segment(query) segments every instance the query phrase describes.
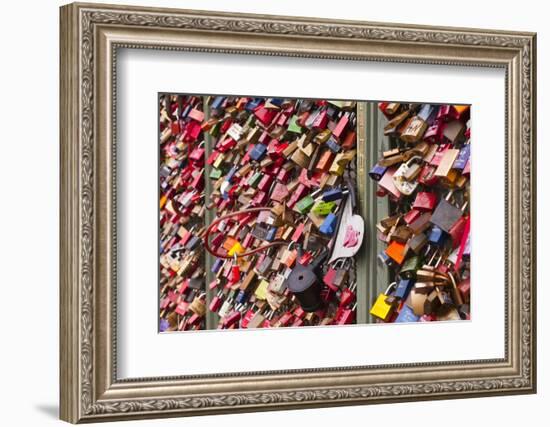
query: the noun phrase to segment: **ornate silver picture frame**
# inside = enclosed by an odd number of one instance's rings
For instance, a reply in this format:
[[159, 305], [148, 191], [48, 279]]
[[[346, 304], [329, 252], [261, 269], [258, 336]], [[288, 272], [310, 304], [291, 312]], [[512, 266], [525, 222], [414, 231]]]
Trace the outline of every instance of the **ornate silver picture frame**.
[[[60, 417], [71, 423], [304, 408], [510, 394], [535, 393], [536, 385], [536, 35], [531, 33], [347, 21], [74, 3], [61, 8], [60, 71], [61, 200], [60, 205]], [[118, 48], [146, 49], [312, 58], [502, 68], [505, 73], [505, 176], [494, 178], [505, 180], [505, 307], [505, 356], [498, 359], [332, 368], [148, 378], [122, 379], [117, 378], [116, 291], [116, 140], [116, 61]]]

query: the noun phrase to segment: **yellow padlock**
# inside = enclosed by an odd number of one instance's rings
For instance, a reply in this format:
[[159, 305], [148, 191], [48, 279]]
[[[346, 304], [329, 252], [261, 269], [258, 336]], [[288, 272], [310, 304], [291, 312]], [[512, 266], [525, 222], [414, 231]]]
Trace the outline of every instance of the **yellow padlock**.
[[162, 209], [167, 201], [167, 199], [168, 199], [166, 195], [163, 195], [160, 199], [160, 209]]
[[339, 153], [335, 158], [330, 167], [329, 172], [331, 174], [339, 176], [342, 176], [345, 170], [346, 163], [345, 165], [338, 161], [341, 159], [341, 155]]
[[370, 313], [373, 316], [385, 321], [389, 319], [395, 308], [395, 303], [386, 301], [390, 293], [395, 287], [397, 282], [392, 282], [388, 287], [384, 293], [379, 294], [379, 295], [371, 308]]
[[236, 242], [230, 249], [228, 252], [228, 255], [231, 256], [237, 255], [242, 253], [243, 251], [244, 253], [244, 249], [239, 242]]
[[267, 298], [268, 294], [268, 289], [269, 283], [266, 279], [262, 279], [258, 285], [254, 293], [254, 294], [257, 299], [264, 300]]
[[219, 154], [216, 158], [213, 164], [212, 163], [213, 168], [219, 169], [220, 167], [223, 163], [226, 156], [223, 154]]
[[356, 150], [349, 150], [344, 152], [338, 153], [334, 159], [329, 170], [330, 173], [339, 176], [343, 175], [345, 168], [348, 164], [356, 155]]

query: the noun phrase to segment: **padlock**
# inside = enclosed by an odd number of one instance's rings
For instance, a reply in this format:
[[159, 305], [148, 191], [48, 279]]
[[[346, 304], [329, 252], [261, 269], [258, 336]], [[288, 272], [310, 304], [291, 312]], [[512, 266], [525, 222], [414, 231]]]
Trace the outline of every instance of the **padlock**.
[[409, 227], [415, 236], [416, 235], [422, 233], [429, 228], [431, 224], [430, 222], [432, 215], [430, 212], [423, 212], [418, 218], [409, 224]]
[[213, 312], [217, 312], [221, 307], [223, 303], [223, 298], [222, 300], [223, 292], [221, 289], [212, 299], [209, 305], [209, 310]]
[[334, 153], [329, 150], [325, 150], [320, 156], [315, 166], [315, 170], [318, 171], [324, 172], [328, 172], [333, 162], [334, 158]]
[[301, 214], [307, 214], [310, 210], [311, 209], [315, 202], [312, 196], [308, 195], [298, 201], [294, 207], [294, 211], [295, 210]]
[[262, 260], [260, 264], [256, 267], [256, 273], [262, 276], [265, 276], [270, 272], [273, 262], [274, 261], [272, 257], [268, 255], [266, 255]]
[[268, 310], [264, 311], [260, 310], [258, 310], [252, 317], [248, 323], [247, 327], [248, 329], [263, 328], [267, 319], [267, 317], [271, 312]]
[[418, 192], [412, 205], [412, 208], [422, 211], [431, 211], [435, 208], [437, 201], [437, 194], [430, 192]]
[[[337, 273], [341, 270], [347, 273], [348, 272], [342, 268], [345, 266], [345, 259], [340, 259], [335, 261], [333, 265], [329, 265], [327, 270], [323, 277], [323, 281], [331, 290], [335, 292], [338, 290], [342, 283], [336, 284], [337, 277]], [[340, 274], [339, 281], [341, 280], [342, 274]]]
[[345, 170], [345, 164], [343, 164], [339, 161], [341, 158], [339, 153], [334, 159], [329, 169], [329, 173], [330, 173], [337, 176], [342, 176]]
[[414, 143], [419, 141], [423, 136], [428, 126], [425, 120], [417, 115], [413, 117], [408, 121], [407, 125], [403, 130], [399, 136], [401, 140], [407, 143]]
[[[335, 276], [333, 280], [333, 284], [338, 288], [342, 288], [347, 282], [349, 278], [349, 271], [348, 273], [349, 268], [345, 266], [345, 262], [344, 260], [344, 265], [337, 268]], [[349, 258], [344, 259], [348, 261]]]
[[384, 135], [387, 136], [395, 136], [397, 135], [398, 127], [408, 118], [410, 114], [408, 110], [406, 110], [393, 117], [384, 127]]
[[204, 296], [204, 294], [194, 298], [192, 302], [189, 306], [189, 310], [190, 310], [200, 316], [204, 316], [206, 312], [206, 306]]
[[406, 251], [410, 250], [414, 253], [418, 255], [426, 245], [428, 241], [428, 237], [423, 232], [419, 232], [421, 233], [415, 235], [408, 240], [406, 244]]
[[420, 316], [416, 315], [413, 310], [409, 306], [405, 305], [403, 305], [399, 313], [394, 322], [397, 323], [404, 323], [417, 322], [420, 320]]
[[464, 135], [466, 129], [465, 125], [462, 121], [458, 120], [452, 120], [446, 124], [443, 130], [443, 137], [445, 141], [452, 144], [456, 144]]
[[405, 244], [396, 241], [392, 241], [388, 246], [385, 251], [385, 252], [397, 265], [401, 265], [405, 258]]
[[310, 162], [310, 158], [303, 150], [298, 148], [292, 154], [290, 158], [290, 159], [300, 167], [302, 168], [306, 168], [308, 167]]
[[461, 170], [465, 170], [464, 169], [469, 160], [470, 156], [470, 145], [468, 142], [467, 144], [463, 146], [460, 150], [458, 155], [455, 161], [452, 166], [453, 169]]
[[379, 165], [381, 164], [376, 163], [371, 170], [370, 169], [369, 175], [372, 179], [376, 181], [380, 181], [387, 169], [387, 167], [383, 166]]
[[[328, 254], [325, 250], [321, 255], [317, 257], [314, 261], [307, 266], [297, 264], [293, 269], [286, 281], [286, 287], [295, 295], [303, 309], [308, 312], [314, 312], [322, 306], [320, 281], [318, 277], [318, 270], [320, 265]], [[300, 255], [301, 250], [297, 251]]]
[[338, 153], [340, 152], [342, 148], [334, 138], [329, 138], [326, 142], [326, 144], [329, 149], [332, 153]]
[[467, 206], [467, 202], [466, 201], [460, 209], [449, 202], [452, 192], [449, 192], [445, 199], [441, 200], [434, 211], [431, 218], [431, 223], [435, 225], [444, 231], [448, 233], [453, 225], [460, 219], [464, 212]]
[[322, 201], [326, 202], [340, 200], [343, 196], [344, 194], [341, 188], [334, 188], [324, 192], [321, 196]]
[[320, 227], [319, 226], [319, 230], [322, 234], [331, 236], [335, 233], [338, 217], [333, 213], [329, 213], [325, 218]]
[[392, 177], [395, 186], [401, 193], [405, 195], [409, 195], [413, 193], [416, 189], [418, 185], [418, 181], [413, 181], [420, 172], [422, 163], [422, 157], [418, 156], [414, 156], [406, 162], [401, 165], [395, 172]]
[[[418, 283], [413, 286], [410, 292], [406, 304], [408, 306], [412, 309], [414, 314], [417, 316], [422, 316], [430, 312], [426, 312], [426, 302], [428, 298], [428, 294], [433, 288], [433, 286], [425, 286], [426, 284], [422, 283]], [[418, 286], [422, 284], [424, 286]]]
[[428, 235], [428, 242], [433, 245], [438, 246], [443, 246], [446, 241], [448, 237], [448, 234], [441, 229], [441, 228], [437, 226], [433, 226]]
[[350, 118], [349, 113], [346, 113], [342, 115], [337, 124], [332, 130], [332, 134], [337, 138], [340, 138], [350, 120]]
[[401, 216], [396, 214], [382, 219], [379, 221], [376, 227], [380, 231], [384, 234], [386, 234], [393, 228], [391, 227], [397, 226], [397, 222], [401, 220]]
[[397, 113], [401, 105], [400, 103], [392, 102], [388, 102], [384, 103], [379, 103], [379, 107], [383, 112], [386, 116], [392, 116]]
[[315, 204], [312, 209], [312, 212], [316, 214], [316, 215], [325, 216], [334, 211], [335, 207], [336, 207], [336, 203], [332, 201], [330, 202], [326, 202], [320, 201], [316, 203]]
[[355, 292], [357, 286], [355, 282], [350, 285], [350, 286], [345, 288], [341, 291], [339, 299], [340, 299], [339, 304], [340, 307], [344, 307], [349, 305], [350, 304], [354, 301], [356, 297]]
[[404, 216], [403, 214], [403, 221], [408, 225], [410, 224], [420, 217], [422, 213], [422, 211], [413, 208], [408, 211]]
[[416, 273], [420, 268], [422, 264], [422, 260], [420, 256], [413, 256], [405, 261], [401, 268], [399, 272], [399, 277], [402, 279], [409, 279], [416, 280]]
[[432, 292], [428, 294], [424, 302], [423, 314], [427, 314], [437, 312], [442, 305], [442, 300], [440, 291], [436, 287]]
[[340, 311], [337, 316], [334, 320], [334, 324], [338, 325], [342, 325], [351, 324], [355, 323], [356, 317], [356, 312], [357, 304], [354, 304], [354, 305], [350, 307], [346, 307], [341, 310]]
[[401, 278], [398, 283], [397, 281], [397, 286], [395, 292], [395, 296], [400, 299], [404, 301], [406, 300], [411, 289], [414, 284], [414, 280], [412, 279], [405, 279]]
[[264, 279], [262, 279], [258, 284], [254, 292], [254, 296], [258, 299], [260, 300], [264, 300], [267, 298], [269, 282]]
[[375, 317], [383, 321], [387, 321], [393, 313], [396, 307], [396, 302], [390, 299], [388, 303], [388, 297], [390, 296], [390, 292], [394, 290], [396, 286], [396, 282], [392, 282], [388, 287], [384, 293], [379, 294], [376, 300], [370, 310], [370, 314]]
[[397, 169], [394, 167], [392, 167], [387, 169], [386, 173], [384, 174], [378, 183], [379, 186], [387, 192], [391, 194], [395, 199], [399, 200], [402, 196], [402, 194], [396, 187], [393, 180], [393, 176]]
[[444, 151], [434, 175], [440, 178], [446, 178], [451, 172], [453, 166], [458, 156], [460, 151], [457, 149], [448, 149]]
[[396, 227], [394, 227], [396, 228], [388, 233], [388, 239], [391, 241], [396, 241], [400, 243], [407, 243], [413, 234], [411, 229], [407, 226], [405, 225], [401, 225]]

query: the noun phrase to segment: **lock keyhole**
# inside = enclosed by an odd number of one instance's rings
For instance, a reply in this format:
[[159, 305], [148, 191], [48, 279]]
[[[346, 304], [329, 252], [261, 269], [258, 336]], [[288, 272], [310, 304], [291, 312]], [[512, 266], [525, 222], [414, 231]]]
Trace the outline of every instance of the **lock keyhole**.
[[299, 280], [303, 280], [304, 278], [304, 276], [303, 275], [299, 275], [298, 278]]

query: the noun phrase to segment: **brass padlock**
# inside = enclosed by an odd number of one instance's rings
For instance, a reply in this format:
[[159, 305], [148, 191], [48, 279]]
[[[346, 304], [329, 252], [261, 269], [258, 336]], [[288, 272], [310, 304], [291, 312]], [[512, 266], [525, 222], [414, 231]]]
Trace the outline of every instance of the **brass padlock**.
[[191, 304], [189, 306], [189, 310], [190, 310], [199, 316], [204, 316], [206, 312], [206, 304], [203, 298], [203, 294], [202, 296], [195, 297]]
[[307, 168], [310, 162], [310, 159], [306, 153], [299, 148], [298, 148], [291, 154], [293, 155], [289, 158], [295, 163], [302, 168]]
[[424, 134], [427, 128], [427, 123], [418, 116], [414, 116], [409, 122], [401, 134], [400, 139], [407, 143], [414, 143], [420, 140]]

